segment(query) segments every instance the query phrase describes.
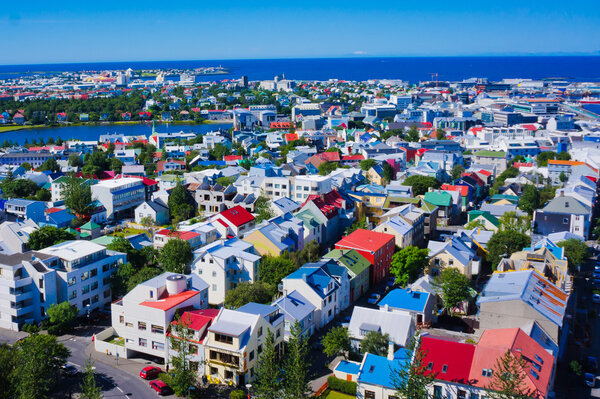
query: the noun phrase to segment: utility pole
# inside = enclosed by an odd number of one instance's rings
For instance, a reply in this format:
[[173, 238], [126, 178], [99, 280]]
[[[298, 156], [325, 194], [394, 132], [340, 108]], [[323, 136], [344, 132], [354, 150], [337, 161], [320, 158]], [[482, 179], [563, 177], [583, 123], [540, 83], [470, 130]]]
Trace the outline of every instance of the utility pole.
[[438, 88], [438, 73], [436, 72], [437, 73], [433, 73], [431, 74], [432, 78], [433, 81], [434, 78], [435, 76], [435, 80], [436, 86], [434, 87]]

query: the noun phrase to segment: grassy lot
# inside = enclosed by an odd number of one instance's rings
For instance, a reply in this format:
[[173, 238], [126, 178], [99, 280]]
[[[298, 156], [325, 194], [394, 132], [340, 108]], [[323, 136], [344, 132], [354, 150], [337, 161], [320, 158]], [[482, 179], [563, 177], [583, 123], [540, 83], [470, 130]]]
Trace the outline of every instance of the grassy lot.
[[330, 390], [326, 391], [324, 396], [321, 396], [327, 399], [355, 399], [355, 396], [353, 396], [342, 393], [335, 391]]
[[108, 343], [124, 346], [124, 339], [121, 337], [115, 336], [111, 336], [107, 341]]
[[5, 132], [17, 131], [21, 130], [37, 128], [42, 128], [45, 126], [41, 125], [12, 125], [8, 126], [0, 126], [0, 133]]

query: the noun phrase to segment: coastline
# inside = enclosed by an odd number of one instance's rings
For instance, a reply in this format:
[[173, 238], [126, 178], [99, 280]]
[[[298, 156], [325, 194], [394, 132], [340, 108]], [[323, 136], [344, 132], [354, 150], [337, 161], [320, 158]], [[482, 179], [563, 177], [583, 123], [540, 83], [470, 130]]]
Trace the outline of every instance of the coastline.
[[[4, 133], [15, 132], [32, 129], [49, 129], [67, 127], [94, 126], [108, 126], [131, 125], [151, 125], [152, 120], [148, 122], [136, 121], [116, 121], [112, 122], [87, 122], [65, 123], [59, 123], [61, 124], [51, 126], [47, 125], [16, 125], [0, 126], [0, 133]], [[197, 123], [192, 120], [188, 121], [175, 121], [169, 122], [159, 121], [155, 121], [155, 125], [197, 125], [220, 124], [232, 123], [232, 120], [205, 120], [200, 123]]]

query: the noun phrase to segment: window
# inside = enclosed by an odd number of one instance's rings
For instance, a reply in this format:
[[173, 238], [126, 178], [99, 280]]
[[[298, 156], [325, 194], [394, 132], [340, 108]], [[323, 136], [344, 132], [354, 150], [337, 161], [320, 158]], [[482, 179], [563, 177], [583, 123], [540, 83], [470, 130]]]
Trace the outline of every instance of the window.
[[152, 325], [151, 326], [151, 332], [157, 334], [164, 334], [164, 328], [162, 326]]
[[144, 331], [147, 329], [146, 322], [140, 322], [142, 321], [138, 322], [138, 329]]
[[466, 399], [466, 391], [459, 389], [457, 391], [457, 399]]
[[189, 344], [188, 349], [190, 354], [197, 354], [198, 352], [198, 346], [193, 344]]
[[88, 299], [90, 298], [86, 299], [82, 302], [82, 306], [85, 307], [90, 305], [90, 299]]
[[147, 347], [147, 340], [144, 338], [139, 338], [138, 345], [139, 343], [139, 346], [143, 347]]
[[157, 350], [164, 350], [164, 343], [156, 342], [157, 341], [152, 341], [152, 349]]
[[443, 365], [442, 369], [442, 373], [447, 373], [448, 369], [448, 365]]
[[229, 344], [232, 344], [233, 342], [233, 337], [231, 336], [215, 333], [215, 341], [218, 342]]
[[97, 289], [98, 287], [98, 282], [96, 281], [91, 284], [91, 289], [92, 291]]
[[470, 394], [470, 399], [479, 399], [479, 394], [473, 393]]
[[261, 354], [262, 352], [262, 345], [258, 345], [257, 350], [257, 354]]
[[69, 295], [69, 300], [71, 300], [77, 297], [77, 291], [76, 290], [72, 291]]
[[103, 296], [104, 298], [108, 298], [111, 294], [111, 293], [110, 289], [108, 289], [104, 291]]
[[249, 361], [252, 361], [254, 358], [254, 351], [252, 351], [254, 350], [250, 351], [249, 356]]
[[95, 268], [90, 271], [91, 272], [90, 277], [94, 277], [97, 276], [98, 272], [98, 269]]
[[216, 271], [213, 271], [212, 273], [212, 277], [216, 277], [217, 275]]
[[258, 331], [258, 337], [262, 336], [263, 332], [263, 328], [261, 326]]
[[426, 369], [427, 370], [429, 371], [432, 370], [433, 366], [433, 362], [429, 362]]
[[365, 399], [375, 399], [375, 392], [371, 391], [365, 390]]
[[68, 279], [68, 286], [72, 286], [72, 285], [76, 284], [76, 277], [72, 277]]
[[119, 319], [120, 324], [123, 324], [124, 322], [124, 317], [125, 316], [121, 315], [120, 314]]
[[130, 327], [133, 328], [133, 323], [129, 322], [126, 322], [125, 325], [126, 327]]
[[433, 395], [433, 399], [442, 399], [442, 387], [438, 385], [436, 385], [434, 386]]
[[228, 370], [225, 370], [225, 379], [233, 379], [233, 372]]
[[491, 369], [483, 369], [482, 372], [482, 376], [487, 377], [491, 377], [493, 373], [493, 370]]
[[90, 273], [88, 272], [84, 272], [81, 276], [81, 281], [85, 281], [86, 280], [90, 277]]
[[212, 291], [217, 291], [217, 286], [218, 285], [214, 284], [212, 286]]
[[97, 294], [93, 296], [92, 299], [92, 304], [94, 304], [98, 302], [99, 301], [99, 297]]

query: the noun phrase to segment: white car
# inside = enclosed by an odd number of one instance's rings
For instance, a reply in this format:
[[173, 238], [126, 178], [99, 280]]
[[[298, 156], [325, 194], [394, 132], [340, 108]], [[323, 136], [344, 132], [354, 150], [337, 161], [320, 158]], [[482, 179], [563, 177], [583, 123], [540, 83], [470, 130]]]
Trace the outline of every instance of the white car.
[[593, 303], [599, 304], [600, 302], [600, 294], [593, 294], [593, 299], [592, 297]]

